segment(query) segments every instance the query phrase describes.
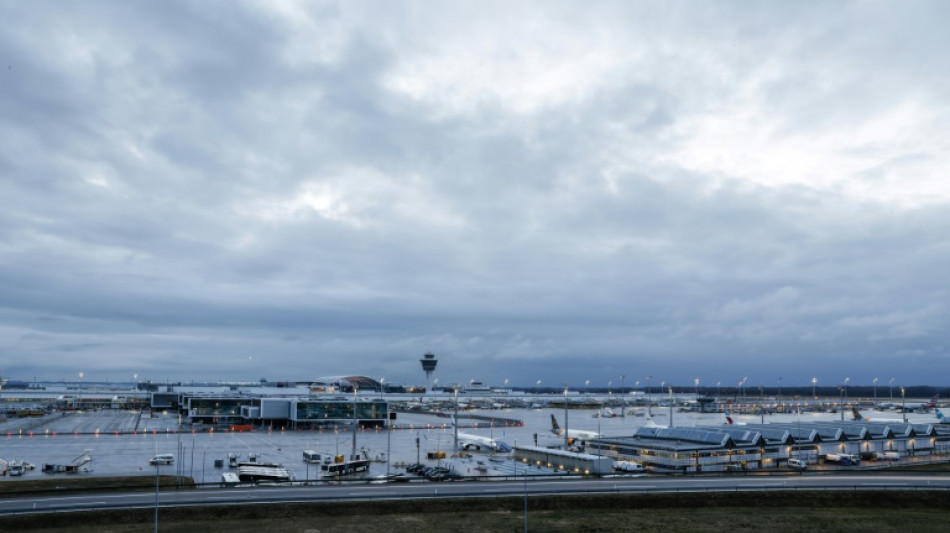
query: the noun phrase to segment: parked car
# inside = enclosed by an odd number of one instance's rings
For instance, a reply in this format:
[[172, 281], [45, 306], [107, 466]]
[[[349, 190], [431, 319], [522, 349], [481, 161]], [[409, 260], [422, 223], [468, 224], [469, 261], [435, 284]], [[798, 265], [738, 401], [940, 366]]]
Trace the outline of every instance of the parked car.
[[788, 468], [796, 470], [807, 470], [809, 465], [803, 460], [794, 458], [790, 458], [787, 462]]
[[173, 463], [175, 459], [173, 454], [158, 454], [149, 460], [149, 464], [154, 466], [161, 465], [169, 465]]

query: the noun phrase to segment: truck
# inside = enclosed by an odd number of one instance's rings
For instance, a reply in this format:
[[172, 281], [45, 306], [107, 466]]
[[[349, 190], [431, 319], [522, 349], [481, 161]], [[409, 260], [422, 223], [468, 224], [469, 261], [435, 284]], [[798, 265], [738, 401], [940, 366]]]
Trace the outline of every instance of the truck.
[[885, 451], [881, 452], [876, 452], [875, 455], [877, 460], [896, 461], [900, 460], [902, 456], [900, 451]]
[[850, 454], [827, 454], [824, 461], [841, 464], [843, 466], [853, 466], [859, 464], [859, 459], [857, 456]]

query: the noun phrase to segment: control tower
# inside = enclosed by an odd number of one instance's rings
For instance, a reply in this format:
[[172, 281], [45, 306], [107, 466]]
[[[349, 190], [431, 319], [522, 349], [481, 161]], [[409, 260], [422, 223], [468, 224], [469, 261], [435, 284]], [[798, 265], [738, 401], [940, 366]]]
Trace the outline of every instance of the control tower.
[[432, 372], [436, 369], [438, 361], [433, 353], [427, 352], [420, 361], [423, 370], [426, 374], [426, 388], [427, 392], [430, 392], [430, 381]]

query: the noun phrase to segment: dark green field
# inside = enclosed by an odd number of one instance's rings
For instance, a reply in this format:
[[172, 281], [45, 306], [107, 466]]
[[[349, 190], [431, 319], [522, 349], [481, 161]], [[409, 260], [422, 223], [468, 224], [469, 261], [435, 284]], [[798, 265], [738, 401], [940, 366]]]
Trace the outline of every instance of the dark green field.
[[[614, 495], [565, 497], [537, 497], [529, 499], [528, 518], [529, 531], [587, 532], [606, 531], [759, 531], [799, 533], [812, 531], [937, 532], [950, 531], [950, 492], [823, 492]], [[249, 533], [270, 532], [363, 532], [407, 530], [415, 531], [466, 532], [524, 531], [524, 501], [519, 498], [395, 502], [292, 504], [165, 509], [160, 510], [160, 531]], [[5, 517], [0, 518], [0, 531], [63, 532], [85, 533], [102, 532], [128, 533], [152, 530], [154, 514], [151, 509], [128, 511], [110, 511]]]

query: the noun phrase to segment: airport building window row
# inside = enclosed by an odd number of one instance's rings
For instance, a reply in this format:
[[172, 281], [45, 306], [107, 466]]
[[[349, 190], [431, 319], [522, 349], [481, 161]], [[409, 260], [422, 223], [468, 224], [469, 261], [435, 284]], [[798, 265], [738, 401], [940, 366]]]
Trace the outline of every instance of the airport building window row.
[[950, 427], [931, 424], [873, 424], [858, 422], [812, 422], [797, 424], [772, 424], [744, 426], [740, 429], [727, 427], [669, 428], [639, 428], [632, 436], [595, 438], [588, 443], [588, 453], [599, 454], [616, 459], [636, 461], [657, 472], [681, 472], [724, 471], [783, 467], [791, 458], [810, 464], [854, 464], [864, 460], [894, 460], [909, 456], [924, 456], [950, 453]]

